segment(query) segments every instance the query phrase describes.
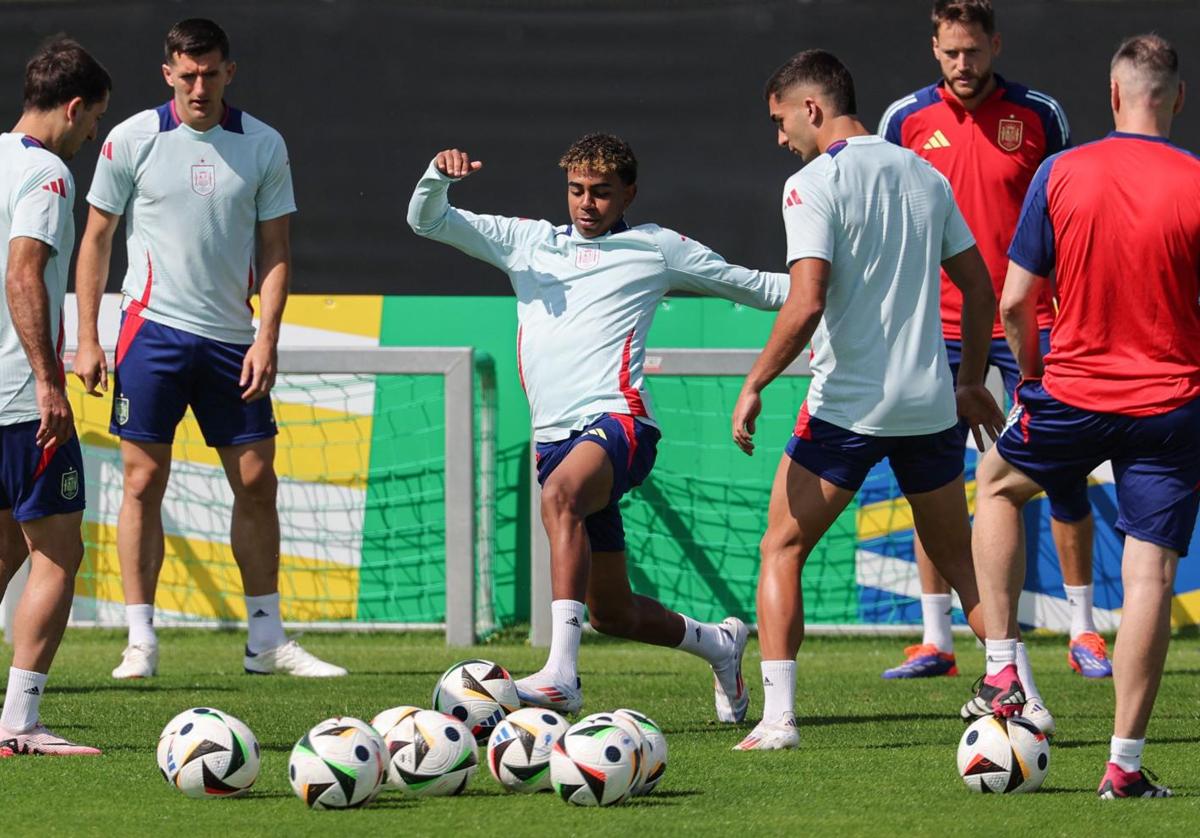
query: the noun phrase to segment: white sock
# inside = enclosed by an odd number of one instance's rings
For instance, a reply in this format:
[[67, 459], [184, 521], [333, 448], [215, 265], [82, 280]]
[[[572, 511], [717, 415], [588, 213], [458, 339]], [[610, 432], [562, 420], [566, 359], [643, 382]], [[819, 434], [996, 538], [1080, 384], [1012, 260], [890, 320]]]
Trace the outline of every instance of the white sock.
[[952, 595], [948, 594], [921, 594], [922, 617], [924, 629], [923, 644], [936, 646], [940, 652], [953, 653], [953, 639], [951, 629]]
[[1036, 685], [1030, 664], [1025, 644], [1017, 641], [1015, 648], [1015, 661], [1019, 678], [1023, 687], [1026, 699], [1041, 701], [1040, 692]]
[[251, 652], [256, 653], [284, 645], [287, 641], [281, 618], [279, 592], [266, 595], [245, 597], [249, 629], [247, 645]]
[[1017, 641], [1013, 639], [1005, 639], [999, 640], [985, 639], [986, 657], [986, 675], [991, 676], [997, 674], [1009, 665], [1016, 662], [1016, 649]]
[[157, 637], [153, 626], [154, 610], [154, 604], [137, 604], [125, 606], [128, 628], [128, 645], [141, 645], [153, 647], [157, 647]]
[[46, 674], [10, 667], [2, 714], [0, 714], [0, 725], [10, 732], [19, 734], [27, 732], [35, 726], [39, 717], [40, 702], [44, 693], [47, 680]]
[[578, 677], [578, 654], [584, 619], [584, 603], [573, 600], [556, 600], [551, 603], [552, 617], [552, 634], [550, 650], [547, 662], [542, 671], [553, 675], [558, 679], [574, 686]]
[[1110, 749], [1110, 761], [1116, 764], [1123, 770], [1129, 772], [1136, 772], [1141, 770], [1142, 762], [1142, 754], [1146, 739], [1125, 739], [1113, 736], [1111, 740]]
[[1090, 584], [1082, 586], [1063, 585], [1069, 605], [1071, 622], [1070, 631], [1070, 637], [1074, 638], [1086, 632], [1097, 632], [1093, 619], [1093, 604], [1094, 586]]
[[763, 721], [769, 723], [779, 722], [787, 715], [794, 715], [796, 664], [796, 660], [762, 660], [761, 666], [764, 700]]
[[716, 625], [698, 622], [687, 616], [681, 614], [685, 627], [683, 638], [677, 648], [702, 658], [714, 666], [724, 663], [729, 659], [732, 646], [729, 636]]

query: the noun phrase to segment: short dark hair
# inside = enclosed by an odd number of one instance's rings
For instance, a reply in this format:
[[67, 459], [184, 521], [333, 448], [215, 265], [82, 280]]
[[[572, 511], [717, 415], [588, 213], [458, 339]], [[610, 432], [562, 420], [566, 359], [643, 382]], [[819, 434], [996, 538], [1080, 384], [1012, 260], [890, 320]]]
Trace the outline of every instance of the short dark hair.
[[1114, 55], [1111, 64], [1112, 69], [1122, 62], [1129, 62], [1137, 69], [1154, 76], [1163, 82], [1173, 81], [1179, 75], [1179, 61], [1178, 54], [1173, 45], [1160, 36], [1152, 33], [1127, 37], [1120, 45]]
[[103, 100], [112, 87], [111, 77], [104, 67], [77, 42], [67, 37], [60, 35], [47, 40], [30, 59], [26, 66], [23, 93], [23, 108], [28, 111], [49, 111], [78, 97], [89, 107]]
[[600, 133], [590, 133], [575, 141], [564, 153], [559, 160], [559, 165], [563, 170], [578, 169], [592, 171], [602, 174], [615, 172], [625, 185], [632, 185], [637, 181], [638, 164], [632, 148], [622, 139], [612, 134]]
[[768, 80], [764, 92], [764, 98], [780, 97], [789, 89], [800, 84], [815, 84], [828, 96], [833, 107], [838, 111], [837, 115], [854, 115], [857, 111], [855, 91], [852, 77], [845, 65], [830, 52], [818, 49], [811, 49], [796, 54], [776, 70]]
[[203, 55], [215, 50], [219, 50], [222, 60], [228, 59], [230, 52], [230, 46], [228, 37], [218, 24], [211, 20], [202, 18], [191, 18], [176, 23], [167, 34], [164, 44], [165, 59], [170, 63], [176, 54], [195, 56]]
[[993, 35], [996, 30], [994, 9], [990, 0], [934, 0], [931, 16], [934, 36], [937, 35], [942, 24], [980, 25], [986, 34]]

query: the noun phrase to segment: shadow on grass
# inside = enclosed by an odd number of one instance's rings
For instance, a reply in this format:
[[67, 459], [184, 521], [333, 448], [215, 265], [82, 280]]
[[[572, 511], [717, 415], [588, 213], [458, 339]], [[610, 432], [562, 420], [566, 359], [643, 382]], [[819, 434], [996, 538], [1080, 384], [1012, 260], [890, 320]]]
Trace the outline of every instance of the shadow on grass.
[[[1070, 740], [1061, 740], [1056, 738], [1052, 740], [1052, 749], [1067, 749], [1102, 746], [1110, 746], [1110, 739]], [[1170, 737], [1162, 738], [1155, 736], [1150, 741], [1154, 744], [1192, 744], [1200, 742], [1200, 736], [1184, 737]]]
[[53, 692], [57, 694], [90, 694], [100, 692], [117, 692], [140, 693], [147, 692], [158, 693], [203, 691], [208, 692], [232, 692], [237, 691], [235, 687], [197, 684], [170, 686], [143, 684], [117, 683], [119, 684], [101, 684], [86, 686], [69, 686], [53, 685]]

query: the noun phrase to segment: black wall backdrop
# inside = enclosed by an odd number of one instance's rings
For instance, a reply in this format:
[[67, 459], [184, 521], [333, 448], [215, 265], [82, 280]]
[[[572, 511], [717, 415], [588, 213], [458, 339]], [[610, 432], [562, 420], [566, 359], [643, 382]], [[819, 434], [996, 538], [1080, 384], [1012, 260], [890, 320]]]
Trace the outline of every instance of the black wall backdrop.
[[[485, 170], [453, 191], [456, 204], [476, 211], [565, 220], [564, 186], [555, 161], [572, 138], [594, 129], [619, 133], [632, 144], [641, 162], [640, 195], [630, 221], [655, 221], [705, 242], [734, 262], [779, 269], [784, 255], [778, 191], [799, 161], [776, 148], [760, 90], [770, 72], [796, 50], [819, 46], [837, 53], [855, 74], [860, 116], [872, 130], [889, 102], [936, 79], [926, 0], [798, 0], [759, 2], [692, 0], [377, 2], [366, 0], [292, 0], [288, 2], [115, 2], [6, 2], [0, 5], [0, 75], [10, 91], [0, 99], [0, 118], [10, 125], [18, 118], [23, 63], [43, 37], [61, 31], [75, 36], [108, 67], [116, 82], [112, 104], [103, 129], [169, 97], [159, 71], [163, 35], [174, 21], [189, 16], [210, 16], [229, 31], [239, 71], [227, 99], [278, 128], [289, 144], [300, 211], [293, 224], [296, 293], [508, 294], [508, 283], [496, 271], [413, 235], [403, 220], [411, 188], [436, 150], [457, 145], [485, 162]], [[1068, 112], [1075, 143], [1100, 137], [1111, 128], [1107, 91], [1107, 62], [1122, 36], [1151, 30], [1164, 34], [1181, 50], [1185, 79], [1200, 62], [1200, 3], [1169, 0], [995, 0], [1004, 47], [999, 72], [1056, 96]], [[1199, 100], [1177, 122], [1174, 140], [1186, 148], [1200, 148]], [[81, 196], [86, 195], [98, 145], [72, 161]], [[118, 246], [109, 288], [116, 291], [124, 267], [123, 246]], [[81, 231], [86, 204], [77, 204]]]

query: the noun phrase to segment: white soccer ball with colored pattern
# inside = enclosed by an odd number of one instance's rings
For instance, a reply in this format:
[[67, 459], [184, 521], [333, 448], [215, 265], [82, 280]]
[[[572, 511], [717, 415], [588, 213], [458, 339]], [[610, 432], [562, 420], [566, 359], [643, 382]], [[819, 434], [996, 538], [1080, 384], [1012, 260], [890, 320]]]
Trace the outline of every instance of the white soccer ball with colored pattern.
[[321, 722], [308, 731], [293, 748], [289, 762], [289, 777], [293, 790], [304, 803], [313, 809], [348, 809], [368, 805], [383, 788], [387, 775], [386, 746], [375, 730], [365, 722], [349, 717], [334, 717]]
[[157, 758], [160, 771], [166, 781], [188, 796], [195, 798], [230, 797], [244, 793], [256, 781], [260, 767], [260, 749], [256, 738], [247, 726], [236, 718], [213, 708], [192, 708], [176, 716], [163, 729], [157, 748]]
[[434, 709], [452, 715], [468, 727], [479, 745], [487, 742], [493, 730], [507, 714], [518, 709], [520, 704], [514, 681], [506, 670], [494, 662], [478, 659], [457, 662], [443, 674], [433, 691], [432, 702]]
[[536, 792], [551, 789], [549, 762], [554, 743], [567, 731], [570, 725], [560, 714], [547, 709], [528, 707], [511, 712], [493, 731], [488, 741], [487, 754], [488, 767], [494, 778], [508, 791], [520, 793]]

